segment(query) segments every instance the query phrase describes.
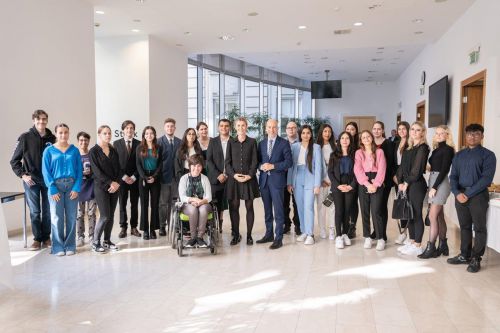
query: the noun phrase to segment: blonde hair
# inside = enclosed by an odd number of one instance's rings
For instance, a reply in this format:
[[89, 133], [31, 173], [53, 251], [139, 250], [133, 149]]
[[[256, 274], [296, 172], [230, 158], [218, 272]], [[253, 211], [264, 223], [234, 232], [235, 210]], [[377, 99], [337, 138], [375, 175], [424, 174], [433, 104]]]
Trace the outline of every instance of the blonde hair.
[[[455, 144], [454, 143], [452, 134], [450, 128], [446, 125], [440, 125], [436, 127], [436, 131], [437, 129], [441, 129], [444, 130], [447, 135], [446, 144], [452, 147], [453, 148], [455, 148]], [[432, 145], [433, 149], [437, 148], [438, 144], [440, 144], [436, 141], [436, 137], [435, 134], [433, 138]]]
[[[420, 143], [421, 144], [425, 143], [426, 145], [427, 143], [428, 145], [426, 136], [427, 132], [426, 126], [421, 122], [420, 121], [416, 121], [411, 124], [410, 130], [411, 132], [411, 127], [413, 127], [415, 125], [419, 126], [422, 130], [422, 139]], [[410, 133], [408, 140], [408, 150], [412, 149], [414, 146], [413, 138], [412, 138]]]

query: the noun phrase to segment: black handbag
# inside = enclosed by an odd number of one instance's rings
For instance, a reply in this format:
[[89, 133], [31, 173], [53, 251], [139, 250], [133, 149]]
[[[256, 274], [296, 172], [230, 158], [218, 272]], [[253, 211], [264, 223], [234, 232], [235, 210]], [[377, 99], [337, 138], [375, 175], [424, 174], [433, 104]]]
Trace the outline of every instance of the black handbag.
[[402, 220], [409, 220], [413, 219], [414, 213], [413, 215], [413, 210], [411, 205], [406, 194], [406, 192], [398, 191], [397, 195], [394, 201], [392, 213], [392, 217], [393, 219]]
[[330, 207], [332, 205], [333, 201], [333, 193], [330, 192], [326, 198], [324, 199], [323, 204], [324, 205], [327, 207]]
[[430, 221], [429, 216], [431, 205], [430, 203], [428, 206], [428, 207], [424, 223], [425, 223], [425, 226], [430, 226]]

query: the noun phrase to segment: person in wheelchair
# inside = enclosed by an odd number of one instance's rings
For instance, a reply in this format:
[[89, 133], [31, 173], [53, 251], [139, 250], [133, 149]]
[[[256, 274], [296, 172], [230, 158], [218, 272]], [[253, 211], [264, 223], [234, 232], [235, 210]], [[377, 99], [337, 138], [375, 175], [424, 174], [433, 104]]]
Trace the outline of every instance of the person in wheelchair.
[[189, 223], [191, 238], [186, 247], [193, 247], [197, 245], [199, 247], [208, 247], [203, 239], [206, 229], [208, 217], [212, 210], [211, 202], [212, 198], [210, 182], [207, 176], [202, 174], [203, 166], [203, 157], [200, 153], [188, 157], [189, 172], [181, 177], [179, 183], [179, 198], [183, 205], [181, 209], [182, 213], [189, 216]]

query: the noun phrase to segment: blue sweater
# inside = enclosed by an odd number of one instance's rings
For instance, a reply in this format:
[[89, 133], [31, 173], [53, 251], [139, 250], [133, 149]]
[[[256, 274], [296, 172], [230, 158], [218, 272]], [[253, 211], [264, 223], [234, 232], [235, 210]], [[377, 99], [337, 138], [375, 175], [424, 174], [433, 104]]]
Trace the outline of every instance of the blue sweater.
[[48, 188], [49, 195], [57, 194], [59, 192], [54, 181], [61, 178], [72, 178], [75, 180], [72, 191], [76, 192], [80, 192], [83, 175], [83, 170], [79, 150], [74, 145], [70, 145], [64, 153], [52, 145], [44, 150], [42, 162], [42, 172], [45, 184]]
[[474, 196], [487, 189], [490, 185], [492, 183], [496, 168], [496, 158], [493, 152], [481, 146], [478, 146], [472, 149], [465, 148], [458, 152], [453, 159], [451, 172], [449, 178], [450, 180], [451, 190], [455, 196], [463, 192], [469, 199]]

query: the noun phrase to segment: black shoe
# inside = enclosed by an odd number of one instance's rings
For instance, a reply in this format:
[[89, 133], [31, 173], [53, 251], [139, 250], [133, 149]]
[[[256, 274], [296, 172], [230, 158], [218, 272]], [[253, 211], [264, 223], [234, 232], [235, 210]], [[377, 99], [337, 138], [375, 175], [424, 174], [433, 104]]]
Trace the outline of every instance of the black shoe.
[[370, 236], [370, 237], [372, 240], [376, 240], [377, 239], [375, 231], [373, 231]]
[[166, 232], [165, 227], [160, 227], [159, 232], [159, 236], [166, 236]]
[[149, 240], [150, 238], [149, 233], [145, 231], [144, 231], [143, 235], [143, 239], [145, 240]]
[[348, 234], [347, 233], [349, 239], [353, 239], [356, 238], [356, 228], [354, 224], [351, 224], [349, 229]]
[[264, 236], [264, 237], [256, 241], [257, 244], [261, 244], [271, 242], [275, 241], [273, 237], [268, 237]]
[[207, 245], [205, 241], [201, 238], [197, 238], [197, 244], [199, 248], [207, 248]]
[[419, 258], [424, 259], [435, 258], [439, 256], [439, 253], [436, 248], [434, 243], [428, 242], [426, 247], [423, 253], [417, 256]]
[[196, 246], [197, 244], [197, 239], [195, 238], [193, 238], [189, 240], [186, 245], [187, 248], [191, 248]]
[[151, 230], [150, 235], [150, 239], [157, 239], [157, 236], [155, 230]]
[[467, 268], [467, 271], [471, 273], [477, 273], [480, 269], [480, 264], [481, 258], [479, 257], [477, 258], [473, 257], [470, 262], [470, 263]]
[[233, 236], [233, 238], [230, 243], [230, 245], [237, 245], [241, 240], [241, 236], [239, 233], [237, 236]]
[[468, 264], [471, 262], [470, 258], [467, 258], [461, 255], [461, 254], [451, 258], [447, 259], [447, 263], [450, 264], [454, 265], [463, 264]]
[[273, 250], [276, 249], [278, 249], [283, 246], [283, 244], [281, 240], [275, 240], [269, 248]]
[[439, 242], [439, 246], [437, 250], [439, 253], [439, 255], [449, 256], [449, 248], [447, 243], [447, 239], [446, 238], [444, 239], [440, 239]]
[[247, 245], [253, 245], [254, 243], [253, 238], [251, 236], [247, 236], [247, 242], [246, 240]]
[[291, 230], [291, 226], [289, 225], [285, 225], [284, 227], [283, 234], [288, 234]]
[[92, 251], [98, 253], [102, 254], [106, 252], [106, 250], [99, 242], [97, 243], [92, 243], [91, 247]]
[[296, 226], [295, 228], [295, 232], [296, 236], [300, 236], [302, 233], [300, 229], [300, 226]]
[[108, 240], [103, 242], [103, 247], [108, 250], [113, 251], [119, 251], [119, 247], [115, 244]]
[[121, 228], [121, 230], [118, 236], [120, 238], [125, 238], [127, 235], [127, 228]]

